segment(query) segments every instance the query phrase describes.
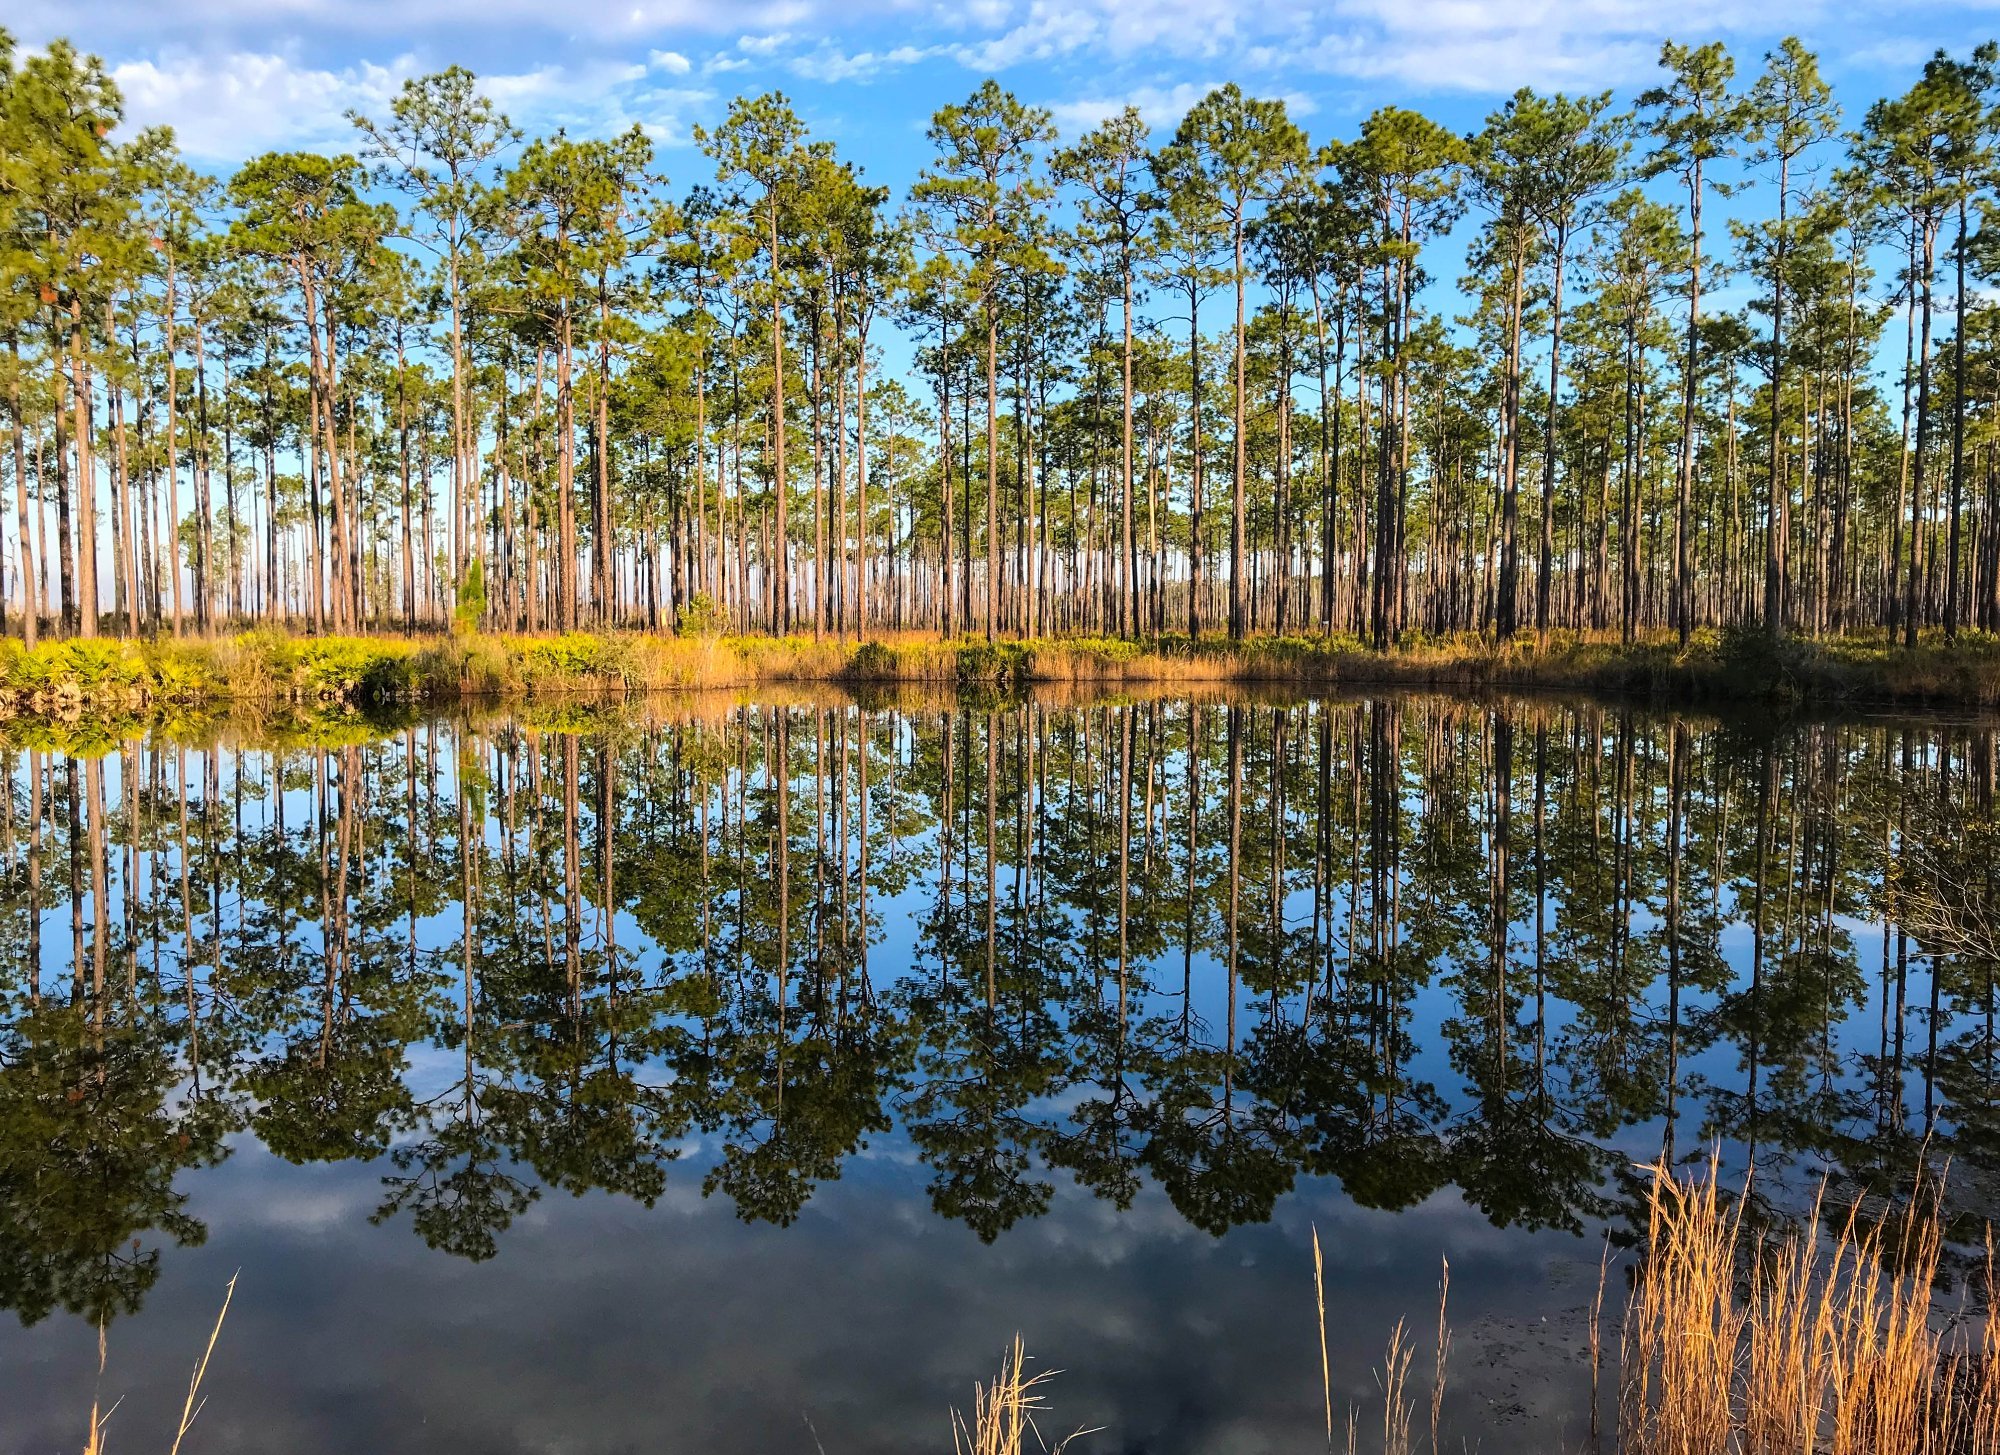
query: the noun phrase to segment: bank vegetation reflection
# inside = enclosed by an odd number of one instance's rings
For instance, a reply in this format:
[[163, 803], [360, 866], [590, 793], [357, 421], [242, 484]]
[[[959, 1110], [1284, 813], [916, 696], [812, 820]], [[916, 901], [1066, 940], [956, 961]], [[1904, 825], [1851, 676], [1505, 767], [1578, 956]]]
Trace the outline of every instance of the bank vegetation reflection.
[[1202, 1230], [1265, 1219], [1301, 1175], [1331, 1175], [1361, 1205], [1402, 1209], [1451, 1186], [1498, 1224], [1577, 1229], [1625, 1220], [1632, 1155], [1698, 1156], [1717, 1138], [1754, 1167], [1766, 1197], [1825, 1167], [1846, 1194], [1904, 1186], [1921, 1159], [1954, 1159], [1971, 1198], [1995, 1173], [1996, 759], [1992, 726], [1823, 722], [1766, 729], [1602, 707], [1453, 701], [856, 702], [811, 698], [638, 718], [410, 722], [394, 729], [8, 748], [0, 1038], [0, 1300], [30, 1323], [61, 1307], [100, 1321], [137, 1308], [169, 1249], [202, 1239], [187, 1190], [243, 1130], [290, 1162], [379, 1162], [379, 1221], [404, 1221], [436, 1249], [481, 1260], [543, 1191], [602, 1189], [649, 1204], [681, 1176], [753, 1219], [787, 1223], [873, 1139], [900, 1138], [923, 1164], [934, 1209], [990, 1238], [1047, 1209], [1062, 1178], [1125, 1207], [1152, 1181]]

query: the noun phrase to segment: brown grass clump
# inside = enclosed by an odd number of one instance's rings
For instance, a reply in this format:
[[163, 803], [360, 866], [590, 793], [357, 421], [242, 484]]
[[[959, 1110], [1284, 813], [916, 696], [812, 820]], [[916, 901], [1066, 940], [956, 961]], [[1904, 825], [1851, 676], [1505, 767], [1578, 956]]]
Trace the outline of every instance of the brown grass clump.
[[1381, 1368], [1376, 1371], [1376, 1379], [1384, 1397], [1382, 1444], [1384, 1455], [1412, 1455], [1411, 1433], [1415, 1412], [1415, 1403], [1409, 1392], [1409, 1373], [1415, 1350], [1408, 1336], [1404, 1321], [1399, 1319], [1391, 1332]]
[[1645, 1455], [1954, 1455], [2000, 1449], [2000, 1348], [1991, 1316], [1956, 1323], [1934, 1293], [1943, 1247], [1942, 1187], [1936, 1177], [1922, 1179], [1906, 1207], [1870, 1224], [1856, 1206], [1831, 1234], [1821, 1231], [1824, 1194], [1791, 1232], [1767, 1236], [1746, 1230], [1741, 1200], [1725, 1205], [1714, 1158], [1704, 1172], [1686, 1180], [1654, 1164], [1649, 1199], [1648, 1250], [1627, 1306], [1621, 1359], [1620, 1450]]
[[[1617, 1449], [1625, 1455], [1989, 1455], [2000, 1450], [2000, 1320], [1993, 1313], [2000, 1275], [1990, 1232], [1978, 1297], [1947, 1300], [1937, 1293], [1945, 1239], [1942, 1177], [1922, 1176], [1907, 1204], [1870, 1222], [1858, 1204], [1827, 1232], [1825, 1190], [1788, 1232], [1755, 1232], [1745, 1223], [1745, 1200], [1724, 1198], [1717, 1156], [1698, 1172], [1682, 1178], [1662, 1163], [1650, 1166], [1646, 1252], [1629, 1292], [1620, 1347]], [[1378, 1448], [1386, 1455], [1414, 1455], [1419, 1404], [1411, 1373], [1417, 1351], [1406, 1321], [1398, 1320], [1373, 1379], [1382, 1397]], [[1446, 1313], [1451, 1269], [1441, 1276], [1429, 1405], [1430, 1450], [1439, 1452], [1451, 1333]], [[1312, 1240], [1327, 1448], [1337, 1448], [1325, 1314], [1324, 1263], [1315, 1228]], [[1598, 1444], [1599, 1325], [1610, 1263], [1608, 1242], [1590, 1309], [1591, 1447]], [[1356, 1455], [1359, 1412], [1348, 1406], [1344, 1448]]]
[[1046, 1370], [1031, 1376], [1026, 1375], [1023, 1339], [1017, 1334], [991, 1385], [974, 1385], [973, 1415], [969, 1422], [956, 1408], [952, 1413], [953, 1455], [1021, 1455], [1028, 1449], [1027, 1436], [1034, 1435], [1035, 1448], [1056, 1455], [1075, 1439], [1094, 1431], [1080, 1429], [1049, 1447], [1036, 1424], [1036, 1415], [1048, 1411], [1043, 1389], [1058, 1371]]

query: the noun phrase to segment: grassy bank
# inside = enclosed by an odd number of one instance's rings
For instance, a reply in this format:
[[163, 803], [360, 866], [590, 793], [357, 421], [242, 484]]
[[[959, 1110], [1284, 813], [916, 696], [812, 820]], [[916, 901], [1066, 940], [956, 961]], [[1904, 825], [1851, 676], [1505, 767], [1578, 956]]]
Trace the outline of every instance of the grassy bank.
[[1528, 642], [1505, 647], [1474, 637], [1416, 640], [1390, 653], [1373, 652], [1348, 635], [1263, 637], [1232, 644], [1221, 638], [1166, 637], [1145, 642], [1092, 638], [996, 642], [911, 635], [853, 643], [830, 638], [577, 633], [557, 636], [298, 637], [262, 630], [229, 637], [135, 642], [107, 640], [50, 642], [29, 653], [12, 641], [0, 646], [0, 714], [61, 716], [158, 707], [231, 704], [376, 705], [483, 698], [592, 697], [791, 682], [912, 683], [1001, 686], [1241, 683], [1531, 689], [1620, 694], [1664, 702], [2000, 707], [2000, 637], [1970, 634], [1904, 649], [1876, 636], [1772, 644], [1756, 633], [1706, 633], [1684, 650], [1668, 639], [1631, 644], [1559, 635], [1543, 650]]

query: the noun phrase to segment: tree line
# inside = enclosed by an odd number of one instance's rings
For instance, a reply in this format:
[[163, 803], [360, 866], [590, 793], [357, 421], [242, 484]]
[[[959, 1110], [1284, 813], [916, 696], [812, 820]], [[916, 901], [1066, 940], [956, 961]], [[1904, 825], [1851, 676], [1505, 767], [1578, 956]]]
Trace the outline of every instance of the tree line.
[[1628, 99], [1518, 91], [1469, 136], [1393, 105], [1315, 145], [1278, 102], [1222, 85], [1159, 136], [1132, 107], [1073, 139], [992, 79], [931, 118], [931, 159], [900, 198], [811, 132], [782, 94], [737, 99], [698, 140], [703, 177], [674, 191], [642, 127], [614, 137], [523, 136], [460, 67], [407, 81], [384, 115], [356, 115], [349, 153], [270, 152], [219, 178], [187, 164], [164, 127], [127, 133], [110, 73], [66, 41], [0, 56], [0, 375], [12, 517], [0, 532], [0, 612], [21, 636], [214, 632], [265, 622], [315, 632], [473, 625], [527, 632], [602, 626], [829, 633], [1351, 633], [1383, 648], [1434, 633], [1647, 635], [1715, 627], [1820, 634], [2000, 629], [2000, 306], [1981, 296], [2000, 268], [2000, 48], [1931, 59], [1907, 92], [1844, 114], [1811, 51], [1787, 39], [1744, 77], [1720, 44], [1663, 47], [1659, 84]]

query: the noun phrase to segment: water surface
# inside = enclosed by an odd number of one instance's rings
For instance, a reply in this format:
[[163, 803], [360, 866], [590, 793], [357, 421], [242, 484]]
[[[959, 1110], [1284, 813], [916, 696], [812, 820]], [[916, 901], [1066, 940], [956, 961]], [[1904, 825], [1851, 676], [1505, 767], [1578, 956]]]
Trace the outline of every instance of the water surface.
[[1006, 700], [802, 696], [295, 727], [17, 733], [0, 844], [0, 1295], [0, 1424], [10, 1450], [74, 1447], [100, 1387], [119, 1443], [165, 1445], [228, 1277], [241, 1270], [194, 1450], [888, 1451], [943, 1447], [947, 1417], [1017, 1329], [1054, 1366], [1057, 1423], [1105, 1425], [1086, 1450], [1310, 1450], [1324, 1443], [1310, 1237], [1324, 1246], [1335, 1399], [1380, 1419], [1372, 1368], [1396, 1319], [1428, 1325], [1447, 1255], [1456, 1343], [1447, 1436], [1505, 1452], [1588, 1429], [1587, 1312], [1609, 1239], [1613, 1302], [1637, 1230], [1638, 1163], [1724, 1157], [1762, 1215], [1783, 1216], [1830, 1176], [1834, 1207], [1903, 1191], [1921, 1159], [1951, 1164], [1953, 1210], [1973, 1221], [1996, 1204], [1996, 738], [1990, 721], [1730, 721], [1600, 705], [1442, 698]]

